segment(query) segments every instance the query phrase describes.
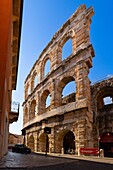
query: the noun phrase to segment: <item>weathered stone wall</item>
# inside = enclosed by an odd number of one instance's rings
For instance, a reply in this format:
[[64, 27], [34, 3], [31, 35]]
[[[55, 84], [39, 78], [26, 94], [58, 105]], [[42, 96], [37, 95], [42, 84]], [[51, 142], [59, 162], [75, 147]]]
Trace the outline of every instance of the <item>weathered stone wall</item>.
[[[96, 83], [95, 84], [91, 86], [91, 90], [92, 104], [92, 108], [94, 116], [93, 127], [93, 132], [92, 132], [94, 139], [94, 146], [97, 146], [98, 144], [98, 137], [107, 132], [112, 132], [113, 134], [113, 77], [111, 77]], [[112, 103], [105, 105], [103, 99], [106, 97], [111, 97], [112, 99]]]
[[[81, 5], [77, 10], [70, 18], [60, 29], [53, 37], [50, 42], [42, 52], [30, 72], [25, 81], [25, 100], [23, 104], [24, 118], [24, 125], [23, 127], [26, 131], [26, 144], [36, 151], [45, 151], [46, 136], [44, 133], [44, 127], [51, 127], [51, 134], [48, 135], [48, 148], [49, 152], [61, 152], [66, 144], [64, 140], [65, 135], [69, 132], [72, 137], [75, 144], [75, 150], [77, 154], [78, 148], [83, 147], [90, 147], [93, 145], [92, 140], [91, 131], [92, 133], [93, 114], [91, 106], [91, 99], [90, 82], [88, 76], [90, 69], [92, 66], [92, 57], [94, 57], [94, 53], [92, 45], [90, 43], [90, 28], [91, 18], [94, 13], [92, 7], [86, 9], [86, 5]], [[62, 92], [65, 86], [72, 81], [74, 81], [76, 85], [75, 94], [62, 99]], [[67, 40], [72, 39], [72, 54], [62, 61], [62, 49]], [[48, 59], [50, 60], [50, 72], [44, 77], [44, 71], [45, 65]], [[46, 100], [49, 94], [50, 96], [50, 106], [46, 109]], [[38, 84], [34, 87], [34, 80], [37, 74], [38, 76]]]

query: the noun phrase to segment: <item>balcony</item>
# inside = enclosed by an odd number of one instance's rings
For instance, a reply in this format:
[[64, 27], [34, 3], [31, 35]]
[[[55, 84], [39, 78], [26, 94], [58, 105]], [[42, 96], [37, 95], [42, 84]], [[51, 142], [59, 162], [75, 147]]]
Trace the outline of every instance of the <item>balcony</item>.
[[9, 123], [12, 123], [17, 121], [18, 120], [19, 112], [20, 103], [16, 102], [12, 101], [14, 102], [11, 102], [11, 106], [9, 116]]

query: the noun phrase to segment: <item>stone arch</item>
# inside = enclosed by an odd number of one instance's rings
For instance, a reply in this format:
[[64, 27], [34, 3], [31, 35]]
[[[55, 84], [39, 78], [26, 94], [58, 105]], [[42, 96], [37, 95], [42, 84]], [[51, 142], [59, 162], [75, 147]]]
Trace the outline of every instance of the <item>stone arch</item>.
[[29, 143], [27, 143], [28, 147], [30, 147], [31, 150], [34, 151], [34, 136], [32, 135], [31, 134], [28, 138], [27, 142]]
[[29, 119], [32, 120], [30, 119], [34, 118], [37, 113], [36, 112], [36, 100], [32, 100], [30, 107]]
[[[58, 99], [57, 99], [59, 103], [58, 105], [61, 106], [63, 103], [62, 97], [62, 93], [63, 89], [66, 85], [67, 84], [72, 81], [75, 81], [75, 78], [71, 76], [66, 76], [68, 77], [64, 77], [60, 82], [58, 85], [57, 90], [57, 95]], [[76, 89], [75, 88], [75, 90], [76, 90]]]
[[[65, 148], [66, 149], [65, 147], [64, 149], [64, 140], [66, 139], [63, 139], [67, 136], [65, 135], [69, 133], [69, 132], [73, 134], [74, 138], [74, 145], [75, 143], [75, 134], [74, 134], [72, 130], [71, 132], [71, 130], [66, 128], [66, 129], [61, 130], [61, 131], [56, 133], [55, 142], [55, 152], [60, 153], [62, 152], [62, 149], [65, 154], [66, 152]], [[73, 149], [75, 150], [75, 145]], [[71, 149], [71, 148], [70, 147], [70, 149]]]
[[72, 41], [72, 54], [75, 53], [76, 53], [76, 38], [74, 30], [70, 30], [64, 34], [61, 38], [60, 42], [58, 44], [58, 48], [60, 59], [61, 62], [62, 60], [62, 51], [63, 47], [68, 40], [71, 39]]
[[[109, 80], [111, 79], [107, 80], [97, 83], [99, 84], [94, 85], [92, 89], [95, 92], [91, 93], [93, 94], [93, 98], [95, 106], [94, 110], [95, 121], [96, 128], [99, 134], [102, 133], [109, 132], [107, 131], [112, 131], [112, 120], [113, 104], [113, 84], [111, 80]], [[109, 96], [112, 98], [112, 103], [107, 105], [105, 105], [103, 99]]]
[[[39, 149], [38, 147], [39, 152], [45, 152], [46, 150], [46, 140], [47, 140], [47, 153], [49, 150], [49, 139], [48, 135], [47, 135], [44, 133], [42, 133], [39, 137], [39, 141], [38, 145]], [[47, 138], [47, 139], [46, 139], [46, 138]]]
[[75, 137], [73, 132], [72, 131], [68, 131], [65, 135], [63, 139], [63, 143], [64, 153], [75, 153]]
[[103, 86], [105, 87], [101, 87], [98, 92], [97, 92], [95, 96], [96, 96], [96, 102], [97, 110], [99, 110], [103, 108], [104, 107], [104, 103], [103, 99], [106, 97], [110, 96], [112, 99], [113, 102], [113, 87], [109, 86]]
[[[108, 88], [109, 90], [110, 88], [109, 93], [111, 89], [111, 94], [113, 94], [112, 92], [113, 86], [113, 79], [112, 78], [107, 80], [106, 80], [93, 85], [91, 87], [92, 103], [93, 109], [96, 114], [98, 111], [98, 106], [100, 107], [100, 108], [104, 106], [104, 104], [102, 100], [102, 98], [107, 96], [108, 90]], [[98, 104], [99, 100], [99, 96], [101, 100], [101, 103], [100, 101], [101, 104], [100, 103], [101, 106], [98, 105], [100, 104]]]
[[[49, 95], [50, 95], [50, 91], [47, 89], [46, 91], [45, 89], [41, 95], [41, 101], [40, 105], [41, 109], [40, 108], [41, 114], [45, 112], [46, 112], [47, 109], [46, 104], [46, 100]], [[49, 106], [50, 108], [50, 105]]]
[[41, 73], [42, 77], [41, 75], [42, 79], [44, 79], [46, 75], [45, 74], [45, 66], [48, 60], [49, 62], [50, 60], [50, 72], [51, 70], [51, 57], [48, 55], [46, 55], [43, 60], [42, 63], [41, 68], [42, 66]]
[[75, 39], [75, 35], [74, 30], [69, 30], [71, 31], [66, 32], [61, 39], [60, 43], [61, 49], [63, 47], [67, 40], [72, 39], [72, 48], [73, 46], [73, 40]]

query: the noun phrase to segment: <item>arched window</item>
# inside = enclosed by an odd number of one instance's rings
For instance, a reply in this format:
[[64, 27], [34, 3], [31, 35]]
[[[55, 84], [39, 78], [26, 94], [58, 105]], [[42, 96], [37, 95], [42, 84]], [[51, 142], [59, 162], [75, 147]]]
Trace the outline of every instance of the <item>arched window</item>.
[[38, 75], [36, 75], [34, 79], [34, 88], [37, 86], [38, 82]]
[[64, 97], [72, 93], [75, 93], [76, 90], [75, 83], [76, 82], [72, 81], [67, 84], [66, 85], [63, 90], [62, 95]]
[[113, 104], [113, 87], [105, 86], [107, 87], [100, 88], [102, 89], [98, 92], [97, 101], [97, 109], [100, 110], [104, 108], [105, 106]]
[[50, 106], [50, 94], [49, 94], [46, 99], [46, 108]]
[[49, 90], [45, 90], [42, 95], [41, 98], [41, 106], [40, 104], [41, 109], [41, 113], [43, 113], [49, 110], [50, 109], [49, 105], [50, 107], [50, 91]]
[[63, 78], [60, 82], [57, 88], [57, 95], [56, 97], [58, 102], [57, 105], [59, 106], [63, 105], [73, 102], [77, 101], [76, 100], [76, 87], [75, 78], [72, 76], [67, 76]]
[[64, 45], [62, 49], [62, 61], [72, 54], [72, 40], [70, 38]]
[[70, 81], [72, 82], [67, 83], [64, 88], [62, 92], [62, 104], [64, 105], [75, 101], [75, 94], [76, 88], [75, 81]]
[[112, 104], [113, 103], [112, 98], [113, 97], [108, 96], [110, 97], [105, 97], [103, 98], [104, 104], [105, 105]]
[[28, 86], [28, 96], [30, 93], [30, 86]]
[[44, 78], [50, 71], [50, 59], [48, 59], [45, 64], [44, 71]]

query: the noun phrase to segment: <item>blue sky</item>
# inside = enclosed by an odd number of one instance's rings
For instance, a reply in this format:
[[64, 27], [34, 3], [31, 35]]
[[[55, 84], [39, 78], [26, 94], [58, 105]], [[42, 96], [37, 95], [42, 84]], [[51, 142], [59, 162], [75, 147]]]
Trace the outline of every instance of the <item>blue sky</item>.
[[[92, 18], [91, 30], [90, 31], [91, 42], [95, 51], [95, 58], [93, 58], [93, 67], [90, 71], [89, 77], [91, 81], [95, 81], [99, 79], [103, 78], [109, 75], [113, 75], [113, 0], [98, 0], [100, 1], [92, 0], [24, 0], [23, 17], [23, 21], [21, 39], [21, 43], [19, 63], [18, 77], [17, 86], [17, 90], [13, 92], [13, 101], [20, 102], [21, 106], [22, 104], [24, 100], [24, 81], [33, 65], [42, 51], [45, 47], [50, 41], [53, 36], [60, 28], [70, 17], [76, 10], [81, 4], [86, 4], [86, 8], [93, 6], [95, 14]], [[23, 126], [23, 121], [22, 106], [20, 112], [19, 119], [17, 123], [13, 123], [10, 127], [10, 132], [12, 133], [21, 134], [22, 124]]]

